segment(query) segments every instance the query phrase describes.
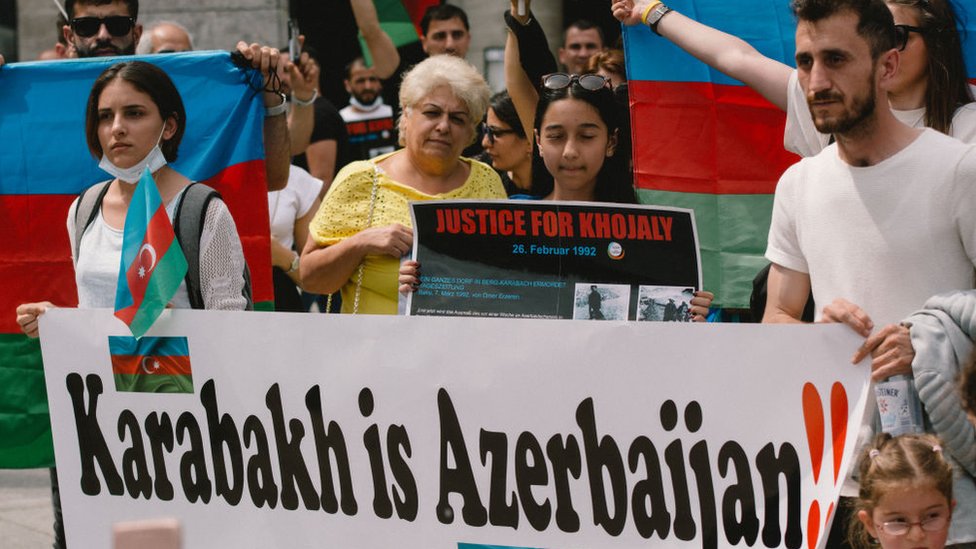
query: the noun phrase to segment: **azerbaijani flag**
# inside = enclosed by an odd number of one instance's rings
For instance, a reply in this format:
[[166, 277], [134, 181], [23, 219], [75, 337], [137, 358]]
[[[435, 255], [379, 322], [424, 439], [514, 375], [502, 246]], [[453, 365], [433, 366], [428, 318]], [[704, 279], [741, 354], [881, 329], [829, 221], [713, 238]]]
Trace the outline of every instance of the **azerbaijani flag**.
[[115, 316], [127, 324], [136, 338], [142, 337], [160, 315], [176, 292], [187, 272], [187, 263], [151, 173], [147, 167], [138, 183], [128, 209], [125, 219], [119, 277], [116, 294]]
[[[764, 258], [774, 190], [779, 177], [798, 157], [783, 150], [785, 114], [745, 85], [714, 70], [642, 25], [624, 27], [625, 45], [631, 107], [635, 177], [641, 202], [695, 209], [701, 247], [705, 288], [716, 292], [716, 305], [733, 308], [748, 307], [752, 278], [767, 262]], [[668, 0], [669, 6], [693, 19], [743, 39], [766, 56], [794, 66], [795, 22], [787, 0]], [[962, 20], [968, 21], [965, 46], [970, 76], [976, 75], [976, 12], [962, 14], [960, 1], [953, 3]]]
[[[419, 40], [421, 32], [420, 22], [424, 14], [429, 7], [440, 4], [440, 0], [374, 0], [380, 25], [383, 30], [390, 38], [397, 48]], [[360, 33], [359, 37], [361, 50], [367, 65], [372, 65], [372, 60], [364, 39]]]
[[[635, 181], [640, 202], [694, 208], [701, 248], [704, 287], [716, 293], [715, 304], [727, 308], [748, 308], [752, 277], [768, 262], [762, 256], [765, 250], [775, 185], [781, 173], [799, 158], [783, 149], [785, 114], [751, 89], [701, 63], [643, 25], [624, 27], [624, 34], [631, 107]], [[788, 0], [669, 0], [669, 6], [695, 20], [744, 39], [767, 56], [792, 65], [795, 27]]]
[[129, 392], [172, 393], [193, 393], [192, 374], [187, 337], [147, 337], [109, 336], [109, 348], [116, 391]]
[[253, 297], [257, 308], [271, 309], [272, 295], [267, 197], [262, 134], [264, 111], [260, 96], [248, 84], [259, 86], [259, 75], [234, 66], [227, 52], [196, 52], [139, 57], [78, 59], [61, 61], [14, 63], [0, 67], [0, 198], [0, 293], [0, 469], [53, 466], [53, 454], [41, 358], [37, 341], [23, 336], [15, 321], [14, 309], [20, 303], [47, 300], [64, 307], [78, 304], [65, 224], [68, 207], [82, 189], [111, 177], [98, 169], [86, 146], [84, 124], [86, 99], [96, 76], [109, 66], [123, 60], [140, 59], [156, 63], [170, 75], [181, 94], [188, 118], [177, 161], [171, 166], [190, 179], [218, 189], [234, 218], [252, 276]]

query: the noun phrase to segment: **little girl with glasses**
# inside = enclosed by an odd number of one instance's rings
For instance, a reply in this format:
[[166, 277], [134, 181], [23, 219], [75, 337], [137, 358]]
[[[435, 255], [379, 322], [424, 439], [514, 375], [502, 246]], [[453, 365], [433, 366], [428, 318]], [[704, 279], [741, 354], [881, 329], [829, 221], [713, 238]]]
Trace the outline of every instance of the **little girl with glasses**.
[[850, 545], [856, 549], [880, 546], [885, 549], [913, 548], [940, 549], [945, 548], [955, 501], [952, 496], [953, 474], [952, 467], [945, 458], [938, 438], [928, 434], [912, 434], [896, 437], [882, 435], [865, 451], [860, 464], [860, 488], [854, 515], [849, 526], [848, 537]]

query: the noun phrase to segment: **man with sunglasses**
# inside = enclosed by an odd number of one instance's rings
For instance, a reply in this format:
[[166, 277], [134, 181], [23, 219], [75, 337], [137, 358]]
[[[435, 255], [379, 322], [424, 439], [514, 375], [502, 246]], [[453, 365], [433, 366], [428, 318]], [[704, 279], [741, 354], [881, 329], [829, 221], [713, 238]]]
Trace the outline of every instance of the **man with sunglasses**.
[[69, 44], [73, 45], [79, 58], [87, 57], [133, 55], [142, 33], [142, 25], [137, 23], [138, 11], [138, 0], [67, 0], [64, 5], [69, 18], [68, 24], [63, 27], [64, 35]]

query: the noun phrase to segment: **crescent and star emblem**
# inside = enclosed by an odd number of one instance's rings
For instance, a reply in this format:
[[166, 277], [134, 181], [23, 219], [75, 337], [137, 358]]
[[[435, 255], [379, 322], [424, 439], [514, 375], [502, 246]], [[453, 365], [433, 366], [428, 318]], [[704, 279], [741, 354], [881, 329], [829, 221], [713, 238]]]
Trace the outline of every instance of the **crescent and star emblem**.
[[149, 374], [153, 374], [157, 372], [161, 367], [158, 361], [157, 361], [151, 356], [147, 356], [142, 359], [141, 364], [141, 368], [144, 373]]
[[[154, 269], [157, 261], [157, 255], [153, 245], [146, 243], [139, 248], [138, 255], [140, 263], [139, 274], [140, 278], [143, 278]], [[145, 264], [144, 257], [145, 257], [144, 252], [147, 252], [149, 256], [149, 260], [148, 265]]]

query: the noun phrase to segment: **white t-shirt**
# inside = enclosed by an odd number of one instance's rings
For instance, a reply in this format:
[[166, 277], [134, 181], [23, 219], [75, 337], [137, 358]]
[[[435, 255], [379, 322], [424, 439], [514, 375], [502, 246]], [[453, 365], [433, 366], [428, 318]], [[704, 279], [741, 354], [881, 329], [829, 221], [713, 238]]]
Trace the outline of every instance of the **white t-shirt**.
[[766, 257], [775, 264], [809, 274], [819, 320], [822, 307], [841, 297], [861, 307], [872, 319], [876, 327], [899, 321], [920, 307], [930, 297], [943, 291], [974, 288], [976, 256], [976, 148], [927, 128], [914, 142], [883, 162], [869, 167], [853, 167], [841, 160], [835, 143], [816, 156], [803, 159], [783, 173], [776, 190]]
[[286, 188], [268, 193], [268, 204], [272, 238], [290, 250], [294, 244], [294, 227], [297, 220], [307, 214], [313, 205], [323, 185], [323, 181], [313, 176], [306, 170], [291, 164]]
[[[820, 133], [816, 128], [809, 110], [805, 94], [799, 83], [797, 70], [793, 70], [789, 81], [787, 119], [784, 134], [784, 148], [801, 156], [807, 157], [815, 155], [825, 148], [829, 142], [831, 135]], [[958, 108], [953, 116], [950, 135], [965, 143], [976, 144], [976, 103], [969, 103]], [[925, 107], [904, 111], [892, 109], [892, 112], [898, 120], [911, 127], [920, 128], [925, 127]], [[976, 86], [971, 86], [975, 97], [976, 95]]]
[[[206, 309], [227, 310], [244, 310], [248, 301], [243, 295], [244, 282], [243, 273], [245, 263], [243, 251], [233, 218], [222, 200], [210, 200], [200, 236], [200, 269], [201, 291]], [[80, 254], [73, 249], [75, 240], [75, 213], [78, 203], [76, 198], [68, 211], [67, 226], [73, 261], [80, 308], [114, 308], [123, 242], [123, 230], [109, 226], [102, 216], [100, 207], [96, 217], [83, 233], [80, 243]], [[191, 308], [184, 279], [170, 302], [174, 308]], [[172, 221], [183, 194], [182, 189], [164, 208]]]

